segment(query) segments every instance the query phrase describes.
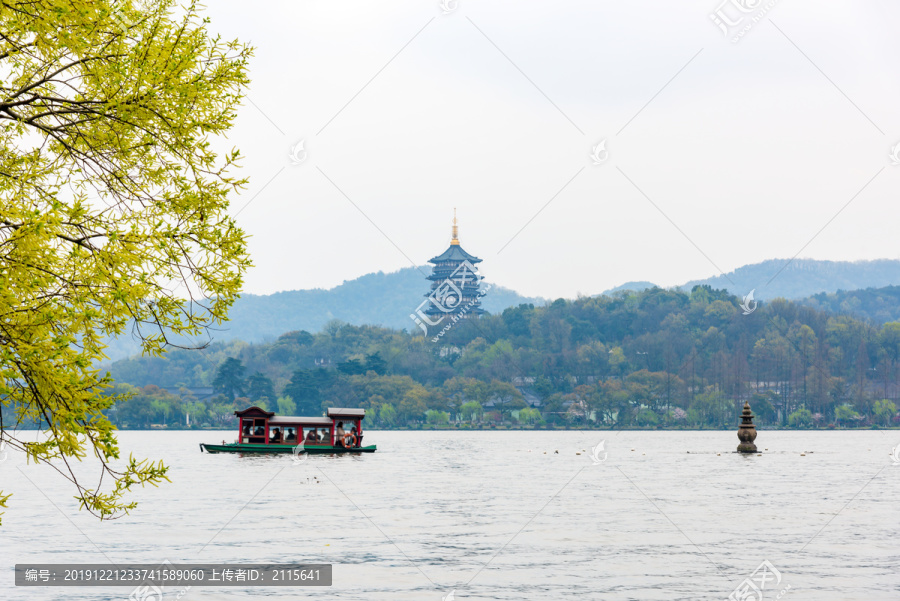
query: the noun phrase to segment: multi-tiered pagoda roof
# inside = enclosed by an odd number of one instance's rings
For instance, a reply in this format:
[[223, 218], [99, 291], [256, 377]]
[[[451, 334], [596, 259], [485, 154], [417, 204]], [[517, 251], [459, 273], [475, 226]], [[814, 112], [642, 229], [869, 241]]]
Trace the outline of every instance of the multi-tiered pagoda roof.
[[432, 274], [428, 278], [432, 283], [430, 292], [426, 297], [431, 301], [424, 312], [431, 317], [438, 318], [445, 316], [454, 317], [478, 316], [485, 312], [480, 306], [480, 283], [483, 278], [478, 274], [476, 265], [483, 260], [468, 253], [461, 247], [458, 237], [458, 225], [454, 214], [452, 237], [449, 248], [428, 261], [433, 264]]

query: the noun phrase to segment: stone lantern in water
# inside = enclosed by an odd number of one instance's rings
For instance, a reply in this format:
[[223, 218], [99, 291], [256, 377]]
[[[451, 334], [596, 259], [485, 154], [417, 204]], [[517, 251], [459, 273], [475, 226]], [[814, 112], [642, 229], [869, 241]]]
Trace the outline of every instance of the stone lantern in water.
[[752, 420], [754, 416], [748, 403], [745, 402], [741, 418], [742, 420], [737, 433], [740, 443], [737, 448], [737, 452], [744, 453], [757, 453], [757, 448], [754, 442], [757, 436], [756, 430]]

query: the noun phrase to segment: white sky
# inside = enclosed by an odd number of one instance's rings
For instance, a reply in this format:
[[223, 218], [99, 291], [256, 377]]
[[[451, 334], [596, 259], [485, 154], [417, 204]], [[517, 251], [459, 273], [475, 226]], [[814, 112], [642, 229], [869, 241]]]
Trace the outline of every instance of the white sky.
[[[227, 144], [241, 148], [250, 186], [232, 205], [240, 224], [249, 233], [254, 264], [244, 287], [250, 293], [332, 286], [367, 273], [424, 263], [448, 245], [453, 207], [458, 207], [462, 245], [484, 260], [480, 270], [490, 280], [526, 294], [553, 297], [596, 293], [629, 280], [648, 280], [667, 286], [720, 273], [703, 254], [724, 271], [771, 258], [801, 257], [837, 260], [900, 258], [897, 194], [900, 168], [888, 156], [900, 139], [899, 3], [891, 0], [802, 2], [781, 0], [735, 45], [708, 18], [722, 0], [511, 2], [459, 0], [457, 8], [444, 16], [438, 1], [261, 1], [216, 0], [208, 4], [212, 30], [255, 45], [250, 93]], [[609, 159], [594, 166], [590, 148], [605, 138]], [[302, 164], [292, 165], [288, 152], [301, 139], [308, 154]], [[740, 14], [729, 2], [728, 15]]]

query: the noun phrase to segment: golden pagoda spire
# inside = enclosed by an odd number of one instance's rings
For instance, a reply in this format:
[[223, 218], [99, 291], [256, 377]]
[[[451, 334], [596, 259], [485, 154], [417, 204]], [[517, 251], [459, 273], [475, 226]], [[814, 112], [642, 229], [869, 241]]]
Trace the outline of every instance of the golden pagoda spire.
[[458, 228], [456, 214], [456, 208], [454, 208], [454, 214], [452, 230], [452, 236], [451, 245], [459, 245], [458, 234]]

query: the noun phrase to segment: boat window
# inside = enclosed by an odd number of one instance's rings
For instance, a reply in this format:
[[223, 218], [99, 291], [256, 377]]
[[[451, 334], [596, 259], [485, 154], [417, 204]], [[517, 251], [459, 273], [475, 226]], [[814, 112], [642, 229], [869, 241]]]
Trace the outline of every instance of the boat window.
[[242, 428], [241, 426], [242, 441], [245, 443], [265, 443], [265, 426], [266, 420], [258, 418], [242, 418]]
[[317, 444], [320, 442], [316, 428], [311, 427], [306, 430], [306, 434], [304, 437], [304, 444]]
[[293, 426], [288, 426], [284, 428], [283, 442], [288, 443], [297, 443], [297, 427]]
[[331, 444], [331, 430], [328, 428], [322, 428], [320, 432], [320, 441], [324, 444]]
[[279, 444], [283, 442], [283, 433], [280, 427], [276, 426], [272, 428], [271, 427], [270, 431], [269, 444]]

